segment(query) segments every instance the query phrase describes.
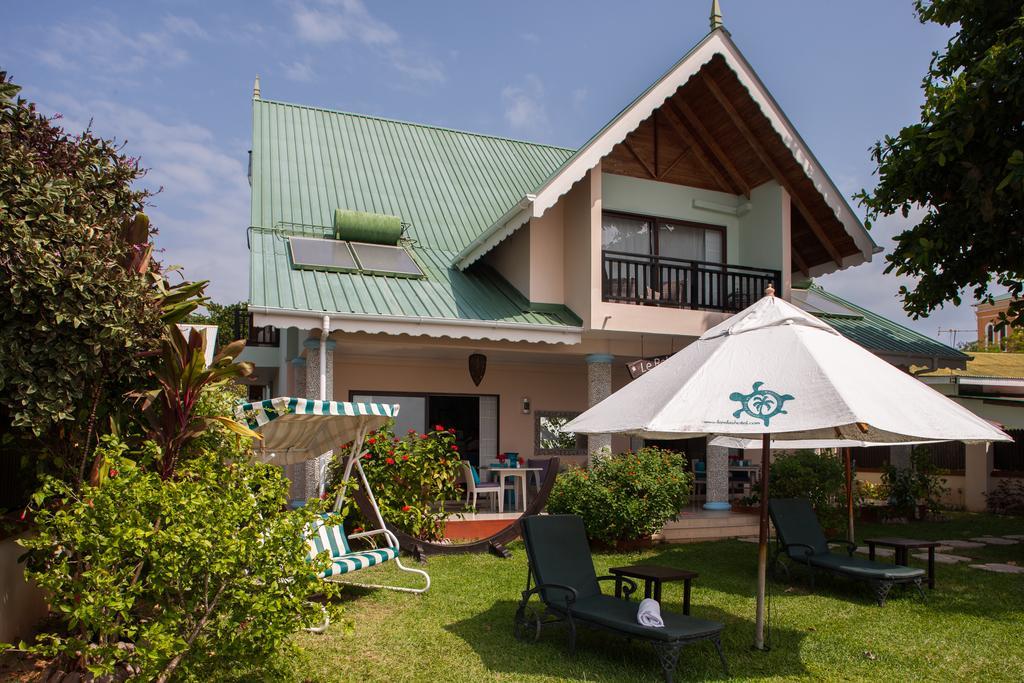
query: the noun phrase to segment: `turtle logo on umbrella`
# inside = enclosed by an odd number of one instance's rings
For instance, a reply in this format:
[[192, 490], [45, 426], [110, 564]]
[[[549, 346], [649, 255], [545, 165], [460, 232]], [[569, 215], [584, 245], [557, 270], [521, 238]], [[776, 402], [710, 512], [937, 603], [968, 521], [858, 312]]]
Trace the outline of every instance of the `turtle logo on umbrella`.
[[787, 414], [783, 407], [785, 401], [795, 399], [791, 394], [780, 394], [774, 391], [762, 389], [764, 382], [758, 381], [753, 383], [751, 393], [745, 394], [734, 392], [729, 396], [730, 400], [740, 402], [741, 408], [732, 414], [737, 418], [745, 412], [752, 417], [762, 420], [765, 426], [769, 426], [770, 419], [779, 414]]

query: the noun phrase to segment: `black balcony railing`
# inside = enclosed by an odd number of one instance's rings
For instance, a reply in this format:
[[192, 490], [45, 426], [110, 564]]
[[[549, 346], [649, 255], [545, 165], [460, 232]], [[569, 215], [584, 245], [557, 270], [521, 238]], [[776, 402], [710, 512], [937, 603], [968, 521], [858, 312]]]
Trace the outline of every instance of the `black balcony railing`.
[[244, 310], [236, 310], [234, 316], [234, 339], [245, 339], [248, 346], [255, 346], [278, 347], [280, 340], [280, 330], [273, 326], [253, 327], [253, 315]]
[[614, 251], [603, 251], [603, 301], [667, 307], [727, 311], [738, 311], [750, 305], [763, 296], [769, 284], [781, 292], [781, 272], [775, 270]]

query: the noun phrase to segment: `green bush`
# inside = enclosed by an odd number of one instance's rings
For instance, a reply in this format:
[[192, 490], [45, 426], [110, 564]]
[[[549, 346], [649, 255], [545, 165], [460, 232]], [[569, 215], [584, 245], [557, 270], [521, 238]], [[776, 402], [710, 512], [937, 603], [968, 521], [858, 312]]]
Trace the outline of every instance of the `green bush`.
[[554, 514], [574, 514], [582, 517], [590, 539], [610, 544], [649, 537], [660, 530], [666, 522], [675, 518], [688, 501], [692, 482], [683, 455], [651, 446], [634, 452], [597, 458], [589, 468], [573, 467], [559, 474], [548, 500], [547, 511]]
[[930, 512], [937, 512], [941, 506], [941, 499], [948, 491], [944, 480], [939, 475], [940, 470], [933, 464], [930, 448], [925, 445], [915, 447], [911, 452], [911, 468], [897, 468], [890, 464], [886, 465], [880, 477], [890, 505], [910, 519], [917, 518], [917, 505], [923, 505]]
[[[417, 538], [434, 541], [443, 538], [448, 513], [444, 510], [444, 502], [461, 498], [457, 483], [462, 479], [462, 468], [453, 430], [437, 425], [430, 431], [421, 434], [411, 430], [403, 437], [395, 437], [390, 424], [368, 437], [364, 443], [365, 453], [360, 461], [385, 520]], [[356, 477], [353, 473], [343, 513], [353, 526], [362, 523], [353, 503], [352, 492], [357, 488]], [[343, 457], [332, 461], [329, 477], [329, 490], [336, 494], [341, 482]], [[347, 454], [352, 444], [346, 444], [341, 452]]]
[[60, 668], [101, 674], [131, 675], [143, 680], [165, 680], [171, 676], [200, 680], [224, 680], [249, 667], [265, 671], [291, 633], [322, 618], [319, 606], [306, 602], [308, 595], [325, 590], [307, 562], [303, 530], [316, 513], [316, 505], [295, 512], [285, 510], [287, 485], [278, 467], [245, 462], [225, 463], [210, 452], [183, 463], [174, 477], [167, 480], [127, 459], [127, 446], [107, 435], [99, 449], [106, 468], [98, 484], [84, 484], [79, 491], [50, 476], [35, 495], [37, 535], [21, 541], [30, 550], [26, 574], [49, 594], [51, 610], [61, 618], [62, 628], [41, 634], [30, 650], [39, 655], [56, 658]]
[[778, 455], [771, 465], [768, 485], [770, 498], [801, 498], [809, 500], [823, 528], [836, 529], [845, 528], [845, 472], [843, 464], [833, 451], [799, 450], [791, 453]]

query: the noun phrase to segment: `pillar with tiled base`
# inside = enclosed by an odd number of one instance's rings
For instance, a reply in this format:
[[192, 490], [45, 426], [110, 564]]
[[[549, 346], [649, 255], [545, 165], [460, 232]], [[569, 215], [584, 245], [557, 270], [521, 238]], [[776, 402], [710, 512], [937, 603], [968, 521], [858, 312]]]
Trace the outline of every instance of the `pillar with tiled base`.
[[[613, 356], [609, 354], [591, 354], [586, 357], [588, 385], [588, 407], [592, 407], [612, 394], [612, 384], [611, 377]], [[595, 454], [611, 452], [611, 434], [606, 434], [588, 435], [588, 463]]]
[[729, 449], [724, 447], [708, 445], [706, 452], [706, 502], [703, 507], [707, 510], [717, 510], [726, 511], [731, 508], [729, 501]]
[[[307, 398], [318, 400], [321, 398], [320, 383], [320, 346], [321, 342], [319, 338], [309, 338], [303, 343], [306, 353], [306, 390], [305, 394]], [[330, 459], [331, 454], [327, 454], [305, 463], [305, 497], [310, 498], [319, 496], [321, 484], [321, 472]], [[327, 400], [333, 400], [333, 361], [335, 342], [329, 339], [326, 343], [325, 390], [323, 394]]]
[[[285, 465], [285, 475], [289, 480], [289, 491], [288, 496], [290, 501], [306, 500], [305, 463]], [[286, 395], [297, 397], [306, 397], [306, 358], [298, 356], [291, 359], [293, 385], [291, 391]]]

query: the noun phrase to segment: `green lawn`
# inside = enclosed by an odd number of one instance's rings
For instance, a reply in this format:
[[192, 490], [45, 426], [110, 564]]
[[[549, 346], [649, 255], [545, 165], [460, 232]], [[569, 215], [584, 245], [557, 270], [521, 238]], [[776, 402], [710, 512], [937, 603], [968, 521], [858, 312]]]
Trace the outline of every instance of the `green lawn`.
[[[991, 574], [961, 565], [939, 565], [936, 588], [924, 604], [913, 591], [894, 590], [885, 608], [875, 606], [865, 585], [825, 578], [812, 595], [801, 573], [791, 584], [773, 584], [771, 651], [752, 652], [756, 545], [734, 540], [662, 547], [639, 553], [594, 555], [599, 574], [611, 566], [643, 561], [687, 568], [701, 572], [694, 586], [693, 614], [726, 622], [724, 645], [733, 678], [741, 680], [781, 679], [928, 680], [1020, 680], [1024, 665], [1024, 575]], [[482, 555], [434, 558], [426, 565], [435, 583], [428, 594], [420, 596], [347, 587], [343, 601], [352, 630], [334, 626], [323, 635], [303, 634], [295, 637], [303, 653], [293, 664], [295, 682], [350, 681], [638, 681], [660, 680], [660, 667], [651, 647], [590, 630], [582, 629], [576, 658], [565, 655], [566, 632], [559, 626], [550, 627], [537, 643], [520, 643], [511, 637], [512, 616], [526, 577], [526, 560], [522, 544], [514, 543], [510, 561]], [[1024, 533], [1024, 520], [980, 515], [955, 515], [951, 521], [900, 526], [861, 525], [857, 536], [900, 535], [934, 539], [959, 538], [983, 534]], [[676, 680], [724, 678], [710, 642], [684, 648]], [[957, 551], [982, 561], [1024, 562], [1024, 544]], [[666, 584], [665, 604], [679, 608], [682, 584]], [[392, 568], [365, 571], [366, 580], [393, 579]]]

